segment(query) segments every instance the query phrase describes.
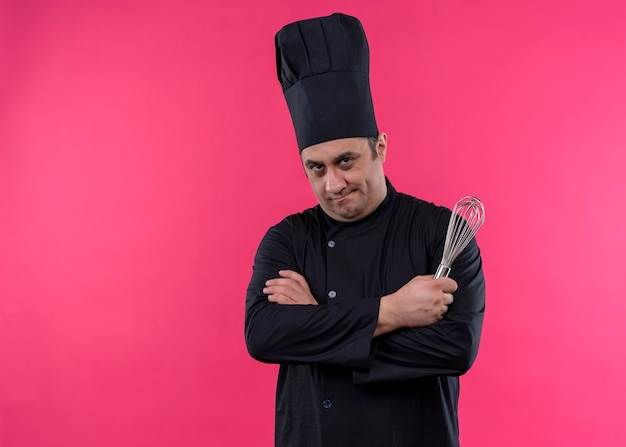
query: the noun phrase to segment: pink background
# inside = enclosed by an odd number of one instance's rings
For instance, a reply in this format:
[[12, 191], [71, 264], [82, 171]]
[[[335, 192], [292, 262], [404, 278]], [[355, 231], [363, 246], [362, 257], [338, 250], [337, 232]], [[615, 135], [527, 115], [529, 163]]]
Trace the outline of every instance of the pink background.
[[276, 366], [257, 363], [247, 356], [243, 338], [244, 297], [256, 246], [267, 228], [285, 216], [316, 203], [300, 168], [294, 133], [275, 73], [273, 33], [290, 21], [342, 11], [360, 17], [369, 36], [372, 56], [372, 86], [379, 125], [389, 136], [387, 173], [397, 189], [447, 206], [466, 193], [481, 196], [487, 207], [487, 223], [479, 235], [488, 285], [488, 305], [481, 349], [475, 367], [462, 379], [461, 436], [464, 447], [515, 446], [623, 446], [626, 438], [626, 309], [624, 259], [626, 108], [626, 8], [623, 1], [525, 0], [314, 1], [41, 1], [1, 0], [0, 11], [0, 447], [272, 446]]

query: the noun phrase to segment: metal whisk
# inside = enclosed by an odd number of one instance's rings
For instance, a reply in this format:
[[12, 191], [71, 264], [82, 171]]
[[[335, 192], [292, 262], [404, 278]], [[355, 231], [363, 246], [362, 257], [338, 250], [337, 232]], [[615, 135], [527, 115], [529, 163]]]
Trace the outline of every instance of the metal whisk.
[[448, 276], [451, 270], [451, 266], [454, 261], [463, 250], [470, 242], [484, 222], [485, 216], [484, 207], [482, 203], [478, 198], [471, 196], [467, 196], [462, 198], [454, 205], [447, 230], [442, 260], [435, 274], [435, 279]]

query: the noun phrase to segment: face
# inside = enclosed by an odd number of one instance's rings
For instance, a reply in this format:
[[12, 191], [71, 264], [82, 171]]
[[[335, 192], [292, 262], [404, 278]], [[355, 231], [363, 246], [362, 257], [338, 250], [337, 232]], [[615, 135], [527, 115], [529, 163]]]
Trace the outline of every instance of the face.
[[383, 166], [386, 154], [386, 134], [379, 134], [376, 150], [378, 156], [375, 158], [366, 138], [349, 138], [334, 140], [307, 147], [301, 153], [302, 162], [308, 179], [322, 209], [332, 218], [338, 221], [347, 222], [357, 221], [372, 213], [385, 198], [387, 191]]

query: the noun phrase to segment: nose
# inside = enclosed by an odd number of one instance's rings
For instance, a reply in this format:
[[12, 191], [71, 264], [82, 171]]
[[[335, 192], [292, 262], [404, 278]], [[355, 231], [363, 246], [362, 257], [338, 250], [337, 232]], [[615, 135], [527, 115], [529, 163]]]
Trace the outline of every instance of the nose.
[[327, 193], [333, 194], [337, 194], [341, 192], [345, 187], [346, 183], [341, 174], [334, 169], [328, 169], [326, 177], [325, 188]]

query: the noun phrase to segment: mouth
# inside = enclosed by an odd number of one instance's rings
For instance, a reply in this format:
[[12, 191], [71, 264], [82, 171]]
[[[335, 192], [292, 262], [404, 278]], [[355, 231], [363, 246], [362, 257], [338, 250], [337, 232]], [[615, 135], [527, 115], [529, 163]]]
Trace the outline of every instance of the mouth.
[[331, 198], [331, 200], [336, 202], [340, 202], [344, 200], [351, 194], [355, 191], [353, 190], [351, 190], [346, 193], [336, 197]]

